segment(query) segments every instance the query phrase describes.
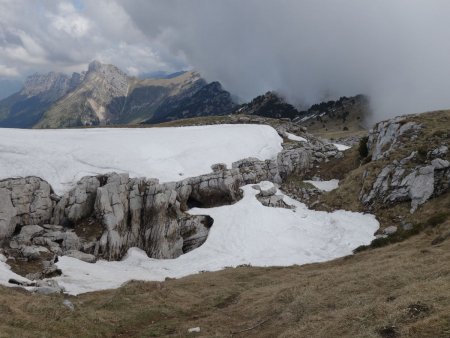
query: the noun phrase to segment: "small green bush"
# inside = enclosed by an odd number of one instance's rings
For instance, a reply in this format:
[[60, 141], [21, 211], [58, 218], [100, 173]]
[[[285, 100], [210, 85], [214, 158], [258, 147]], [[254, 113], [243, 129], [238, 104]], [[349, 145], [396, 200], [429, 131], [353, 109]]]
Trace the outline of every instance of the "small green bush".
[[359, 153], [359, 155], [361, 159], [363, 159], [367, 157], [369, 152], [368, 145], [367, 147], [368, 140], [368, 136], [364, 136], [366, 137], [361, 138], [359, 144], [359, 149], [358, 147]]

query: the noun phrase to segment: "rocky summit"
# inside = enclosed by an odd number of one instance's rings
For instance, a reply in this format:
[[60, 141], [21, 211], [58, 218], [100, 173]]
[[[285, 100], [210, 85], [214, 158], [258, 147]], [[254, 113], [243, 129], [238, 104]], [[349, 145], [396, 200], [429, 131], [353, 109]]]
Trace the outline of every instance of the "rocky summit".
[[229, 93], [223, 89], [218, 82], [208, 83], [196, 72], [180, 72], [169, 76], [140, 78], [131, 77], [115, 66], [93, 61], [85, 72], [75, 73], [71, 76], [52, 72], [45, 74], [35, 74], [28, 77], [21, 91], [0, 101], [0, 127], [41, 128], [54, 128], [122, 124], [135, 124], [147, 121], [151, 123], [196, 116], [228, 114], [235, 106]]

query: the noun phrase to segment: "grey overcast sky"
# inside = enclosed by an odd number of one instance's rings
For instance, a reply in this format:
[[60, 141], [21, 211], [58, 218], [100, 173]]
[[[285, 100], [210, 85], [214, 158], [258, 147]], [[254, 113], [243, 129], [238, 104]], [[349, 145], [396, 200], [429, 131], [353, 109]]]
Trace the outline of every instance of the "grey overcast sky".
[[34, 72], [57, 71], [68, 72], [84, 70], [92, 59], [115, 64], [132, 75], [155, 70], [173, 71], [192, 68], [197, 70], [208, 80], [218, 80], [231, 92], [246, 100], [269, 90], [277, 90], [294, 104], [310, 104], [322, 99], [362, 93], [370, 94], [377, 119], [395, 115], [450, 107], [450, 1], [445, 0], [128, 0], [0, 0], [0, 79], [17, 79]]

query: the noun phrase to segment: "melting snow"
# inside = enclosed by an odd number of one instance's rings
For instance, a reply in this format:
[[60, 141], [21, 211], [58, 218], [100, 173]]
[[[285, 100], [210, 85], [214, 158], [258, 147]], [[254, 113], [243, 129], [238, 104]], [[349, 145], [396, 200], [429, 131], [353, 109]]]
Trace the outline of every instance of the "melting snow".
[[55, 278], [61, 286], [65, 287], [68, 293], [73, 294], [118, 287], [128, 280], [162, 281], [167, 277], [177, 278], [203, 271], [214, 271], [243, 264], [250, 264], [254, 266], [284, 266], [324, 261], [351, 254], [353, 249], [361, 245], [370, 243], [379, 225], [374, 216], [344, 211], [336, 211], [332, 213], [310, 210], [303, 204], [284, 196], [285, 202], [296, 207], [292, 209], [264, 207], [254, 196], [259, 192], [248, 185], [243, 187], [244, 195], [242, 200], [232, 205], [205, 209], [197, 208], [190, 210], [190, 214], [207, 214], [215, 219], [207, 240], [202, 246], [175, 259], [160, 260], [148, 258], [144, 251], [134, 248], [130, 249], [124, 260], [115, 262], [99, 261], [93, 265], [70, 257], [59, 257], [58, 267], [62, 269], [64, 275]]
[[351, 147], [346, 145], [335, 143], [332, 144], [340, 151], [344, 151], [350, 149]]
[[295, 141], [303, 142], [307, 142], [307, 139], [304, 138], [293, 134], [291, 133], [286, 132], [286, 134], [288, 138], [289, 139]]
[[17, 285], [9, 283], [8, 284], [9, 279], [15, 279], [19, 281], [28, 281], [28, 280], [10, 270], [10, 266], [6, 264], [6, 259], [4, 263], [2, 258], [1, 260], [0, 258], [0, 285], [3, 285], [12, 287], [16, 287]]
[[[124, 260], [115, 262], [99, 261], [93, 265], [67, 256], [60, 257], [58, 267], [62, 269], [64, 275], [55, 278], [70, 294], [74, 294], [117, 287], [132, 279], [160, 281], [168, 277], [180, 277], [206, 270], [213, 271], [242, 264], [250, 264], [256, 266], [283, 266], [324, 261], [351, 254], [353, 249], [361, 245], [370, 243], [379, 225], [374, 216], [342, 211], [330, 213], [310, 210], [303, 204], [284, 196], [285, 202], [294, 206], [294, 209], [272, 208], [263, 206], [255, 197], [258, 192], [250, 186], [243, 187], [244, 195], [242, 200], [232, 205], [206, 209], [191, 209], [190, 214], [207, 214], [214, 218], [214, 222], [207, 240], [201, 247], [175, 259], [161, 260], [148, 258], [142, 250], [131, 248]], [[230, 166], [232, 162], [248, 157], [256, 157], [262, 160], [275, 157], [281, 150], [281, 139], [272, 127], [258, 125], [222, 125], [216, 126], [173, 128], [124, 129], [34, 130], [0, 129], [0, 164], [0, 178], [34, 175], [47, 180], [58, 194], [64, 192], [83, 176], [112, 172], [127, 172], [133, 177], [154, 177], [164, 181], [180, 180], [180, 172], [186, 177], [208, 173], [212, 164], [222, 162]], [[6, 263], [0, 261], [0, 284], [6, 284], [9, 278], [24, 279], [11, 271]], [[326, 182], [309, 182], [326, 191], [337, 186], [337, 179]], [[291, 134], [297, 142], [307, 140]]]
[[49, 182], [57, 194], [61, 194], [73, 187], [76, 182], [84, 176], [101, 174], [114, 171], [129, 173], [131, 177], [159, 178], [161, 182], [176, 181], [182, 178], [196, 176], [211, 172], [211, 165], [217, 163], [226, 163], [229, 167], [233, 162], [249, 157], [255, 157], [261, 160], [273, 158], [282, 150], [281, 139], [272, 127], [261, 125], [216, 125], [178, 128], [144, 128], [140, 129], [120, 128], [44, 130], [0, 129], [0, 163], [5, 165], [0, 165], [0, 179], [24, 176], [37, 176]]
[[331, 191], [337, 188], [338, 188], [339, 182], [340, 181], [336, 179], [333, 179], [328, 181], [311, 180], [307, 180], [303, 182], [309, 183], [313, 185], [318, 189], [324, 191]]

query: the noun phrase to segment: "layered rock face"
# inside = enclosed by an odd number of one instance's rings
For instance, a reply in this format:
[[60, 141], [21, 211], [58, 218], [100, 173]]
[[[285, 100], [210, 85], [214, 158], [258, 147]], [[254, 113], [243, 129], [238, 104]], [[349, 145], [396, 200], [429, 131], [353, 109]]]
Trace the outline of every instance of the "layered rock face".
[[[378, 123], [369, 135], [368, 146], [372, 161], [379, 161], [385, 163], [384, 167], [377, 173], [377, 177], [369, 189], [361, 191], [360, 199], [362, 203], [369, 207], [375, 205], [382, 206], [407, 201], [411, 203], [411, 213], [415, 212], [417, 208], [431, 198], [438, 196], [450, 189], [450, 161], [448, 146], [436, 137], [427, 140], [424, 132], [426, 127], [413, 121], [409, 121], [407, 117], [400, 117]], [[396, 152], [400, 152], [415, 141], [422, 145], [420, 149], [414, 150], [402, 158], [391, 159], [391, 155]], [[363, 175], [368, 176], [369, 171]]]

